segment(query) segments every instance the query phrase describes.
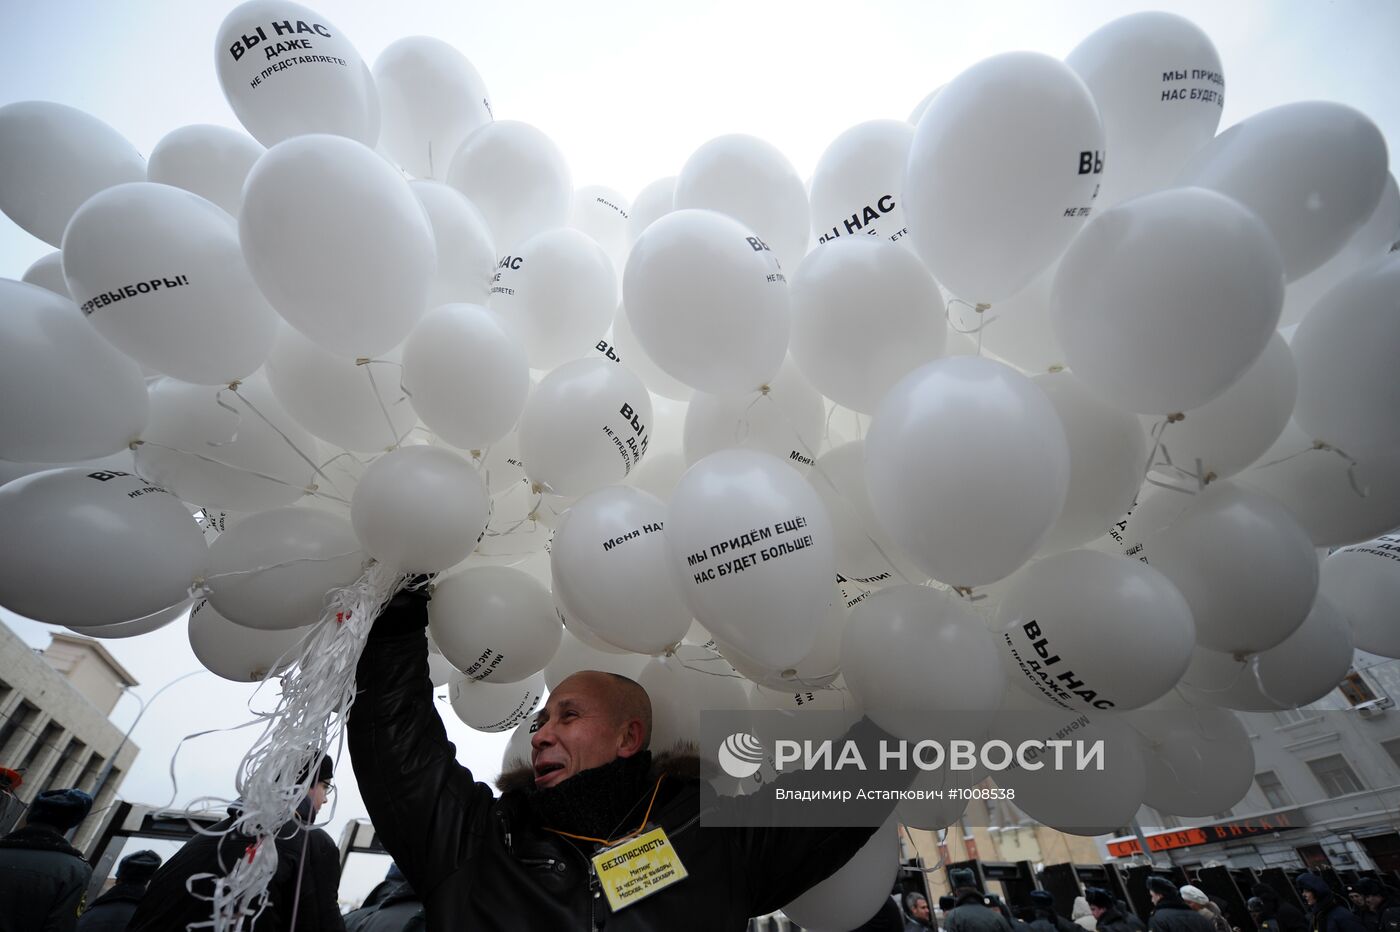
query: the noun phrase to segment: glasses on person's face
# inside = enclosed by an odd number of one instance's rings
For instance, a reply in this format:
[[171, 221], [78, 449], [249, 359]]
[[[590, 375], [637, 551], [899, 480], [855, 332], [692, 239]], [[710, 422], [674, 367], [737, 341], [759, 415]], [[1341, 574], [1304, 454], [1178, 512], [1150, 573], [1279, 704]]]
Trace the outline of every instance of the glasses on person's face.
[[335, 786], [329, 781], [321, 781], [320, 785], [323, 789], [325, 794], [328, 799], [334, 794]]

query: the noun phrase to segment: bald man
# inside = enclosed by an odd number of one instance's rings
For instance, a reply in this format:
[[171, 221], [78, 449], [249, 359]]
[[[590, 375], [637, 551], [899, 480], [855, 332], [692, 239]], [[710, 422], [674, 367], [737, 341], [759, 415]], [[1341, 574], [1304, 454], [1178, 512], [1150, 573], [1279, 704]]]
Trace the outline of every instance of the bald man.
[[[611, 932], [742, 932], [749, 917], [775, 911], [836, 871], [866, 842], [873, 828], [712, 828], [699, 825], [701, 808], [723, 805], [700, 779], [694, 748], [651, 750], [651, 702], [641, 686], [624, 677], [590, 670], [561, 681], [536, 719], [529, 765], [501, 775], [499, 796], [458, 763], [432, 700], [425, 639], [427, 592], [400, 592], [377, 619], [357, 671], [358, 695], [349, 719], [350, 750], [360, 789], [381, 841], [425, 903], [428, 932], [607, 930]], [[648, 863], [669, 852], [674, 866], [652, 875], [645, 896], [628, 895], [626, 879], [631, 865]]]

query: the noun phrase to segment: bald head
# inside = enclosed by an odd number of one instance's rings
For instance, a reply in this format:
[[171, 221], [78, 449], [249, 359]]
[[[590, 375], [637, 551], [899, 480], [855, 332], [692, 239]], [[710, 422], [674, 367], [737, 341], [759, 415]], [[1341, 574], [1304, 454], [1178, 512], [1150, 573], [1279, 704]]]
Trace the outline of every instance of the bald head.
[[554, 786], [578, 772], [607, 764], [619, 758], [631, 757], [647, 748], [652, 728], [652, 714], [649, 696], [639, 684], [629, 678], [608, 672], [589, 670], [576, 673], [561, 681], [551, 693], [546, 704], [536, 717], [536, 727], [531, 740], [533, 769], [538, 787]]

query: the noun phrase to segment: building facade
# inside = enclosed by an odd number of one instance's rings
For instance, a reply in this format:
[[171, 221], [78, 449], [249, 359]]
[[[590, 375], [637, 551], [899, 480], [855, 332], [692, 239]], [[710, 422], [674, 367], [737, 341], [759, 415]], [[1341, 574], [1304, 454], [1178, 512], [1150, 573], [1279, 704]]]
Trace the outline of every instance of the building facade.
[[13, 792], [0, 798], [0, 833], [13, 829], [38, 793], [50, 789], [77, 787], [95, 795], [93, 811], [73, 835], [73, 845], [84, 851], [98, 831], [124, 777], [139, 751], [108, 718], [120, 695], [138, 682], [95, 640], [65, 633], [54, 633], [49, 647], [37, 652], [0, 623], [0, 767], [19, 772], [24, 782]]

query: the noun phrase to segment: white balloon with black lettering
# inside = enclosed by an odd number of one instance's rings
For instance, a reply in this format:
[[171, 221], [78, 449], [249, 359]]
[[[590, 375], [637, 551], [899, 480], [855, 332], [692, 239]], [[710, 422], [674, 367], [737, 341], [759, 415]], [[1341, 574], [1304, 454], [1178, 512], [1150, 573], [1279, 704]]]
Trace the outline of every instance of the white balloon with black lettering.
[[427, 304], [431, 308], [446, 303], [461, 302], [485, 304], [490, 295], [491, 281], [496, 272], [497, 256], [493, 235], [483, 215], [462, 193], [443, 183], [419, 180], [410, 182], [409, 187], [424, 209], [430, 222], [438, 258], [437, 268], [430, 287]]
[[696, 391], [686, 409], [683, 444], [686, 463], [693, 464], [709, 454], [725, 448], [755, 449], [783, 459], [804, 473], [811, 467], [821, 447], [825, 410], [821, 395], [789, 361], [758, 393], [739, 395], [717, 395]]
[[1322, 564], [1319, 601], [1327, 598], [1348, 621], [1357, 648], [1386, 657], [1400, 658], [1400, 625], [1395, 624], [1395, 606], [1400, 604], [1400, 535], [1391, 534], [1338, 550], [1326, 558]]
[[254, 164], [266, 150], [256, 141], [244, 134], [225, 127], [206, 124], [195, 124], [177, 128], [163, 136], [151, 153], [147, 168], [147, 180], [184, 189], [206, 199], [236, 218], [241, 206], [243, 185]]
[[166, 185], [143, 182], [108, 188], [85, 203], [74, 215], [63, 238], [64, 272], [70, 292], [98, 332], [132, 358], [164, 374], [199, 384], [225, 384], [248, 376], [263, 363], [277, 334], [277, 316], [261, 293], [243, 258], [235, 223], [224, 210], [197, 195]]
[[872, 120], [850, 127], [833, 140], [819, 158], [810, 182], [811, 224], [819, 243], [857, 236], [874, 236], [885, 241], [909, 245], [902, 203], [904, 176], [915, 129], [908, 122], [893, 120]]
[[866, 481], [865, 445], [858, 440], [843, 444], [822, 454], [808, 478], [825, 505], [831, 518], [836, 539], [837, 570], [844, 576], [864, 586], [886, 586], [899, 583], [922, 584], [928, 577], [880, 525], [874, 514]]
[[319, 12], [288, 0], [249, 0], [230, 11], [219, 27], [215, 50], [217, 75], [226, 100], [243, 126], [262, 144], [269, 147], [301, 134], [337, 134], [373, 148], [380, 133], [380, 100], [370, 70], [346, 35]]
[[462, 722], [475, 730], [488, 733], [498, 733], [508, 731], [530, 718], [538, 707], [546, 689], [542, 674], [536, 674], [522, 681], [511, 683], [497, 683], [472, 680], [463, 675], [455, 678], [448, 683], [448, 697], [453, 711]]
[[510, 567], [486, 566], [461, 570], [437, 581], [429, 611], [429, 629], [439, 650], [462, 674], [472, 680], [499, 683], [515, 683], [539, 673], [557, 652], [562, 632], [548, 589], [527, 573]]
[[596, 242], [612, 260], [616, 272], [620, 275], [630, 243], [628, 239], [628, 227], [630, 203], [620, 192], [602, 185], [589, 185], [574, 190], [569, 222], [572, 228], [580, 230]]

